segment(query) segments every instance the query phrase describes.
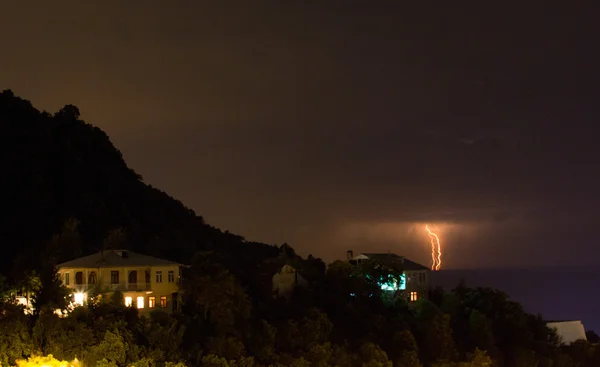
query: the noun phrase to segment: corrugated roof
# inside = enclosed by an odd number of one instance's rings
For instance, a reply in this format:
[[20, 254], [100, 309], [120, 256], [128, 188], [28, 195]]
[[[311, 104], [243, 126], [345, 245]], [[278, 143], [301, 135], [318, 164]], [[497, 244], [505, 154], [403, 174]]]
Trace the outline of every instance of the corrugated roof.
[[137, 266], [157, 266], [180, 265], [178, 263], [167, 260], [145, 255], [127, 250], [105, 250], [91, 255], [78, 258], [58, 265], [59, 268], [97, 268]]
[[402, 268], [406, 271], [430, 270], [429, 268], [417, 263], [410, 260], [404, 257], [391, 253], [363, 253], [362, 255], [374, 260], [381, 261], [398, 261], [402, 262]]

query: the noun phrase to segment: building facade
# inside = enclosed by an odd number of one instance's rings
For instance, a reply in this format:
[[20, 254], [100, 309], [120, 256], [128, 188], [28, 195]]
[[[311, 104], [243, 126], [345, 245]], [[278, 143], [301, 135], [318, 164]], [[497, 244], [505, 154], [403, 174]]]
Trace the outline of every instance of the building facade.
[[550, 329], [554, 329], [560, 338], [563, 345], [569, 345], [574, 342], [580, 340], [587, 341], [587, 337], [585, 332], [585, 328], [581, 320], [573, 320], [571, 321], [548, 321], [547, 325]]
[[383, 266], [388, 266], [401, 270], [400, 280], [391, 282], [383, 282], [379, 285], [383, 291], [397, 292], [401, 296], [406, 298], [410, 302], [414, 302], [422, 298], [427, 298], [429, 289], [429, 268], [398, 255], [391, 253], [362, 253], [355, 256], [352, 251], [347, 251], [347, 259], [352, 265], [359, 266], [369, 263], [377, 263]]
[[153, 257], [126, 250], [106, 250], [95, 254], [75, 259], [58, 265], [59, 275], [64, 285], [73, 291], [74, 303], [80, 305], [85, 304], [91, 295], [111, 293], [118, 291], [123, 294], [125, 305], [137, 308], [141, 312], [148, 312], [154, 310], [160, 310], [171, 313], [180, 307], [180, 282], [183, 265], [167, 260]]
[[288, 299], [292, 296], [296, 287], [307, 287], [308, 283], [296, 269], [290, 265], [284, 265], [277, 273], [273, 275], [272, 280], [272, 286], [273, 296], [276, 298], [284, 298]]

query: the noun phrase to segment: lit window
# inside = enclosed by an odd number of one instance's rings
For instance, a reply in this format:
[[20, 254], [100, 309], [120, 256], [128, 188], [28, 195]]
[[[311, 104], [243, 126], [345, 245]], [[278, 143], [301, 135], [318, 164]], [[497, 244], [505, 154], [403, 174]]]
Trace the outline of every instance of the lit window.
[[171, 283], [175, 281], [174, 272], [175, 271], [168, 271], [168, 282]]
[[162, 283], [162, 271], [156, 271], [156, 282], [158, 283]]
[[149, 297], [148, 307], [150, 308], [154, 308], [155, 306], [155, 298], [156, 297], [153, 296]]
[[139, 309], [143, 309], [144, 307], [144, 298], [143, 296], [141, 297], [137, 297], [137, 308]]
[[162, 308], [166, 308], [167, 306], [167, 297], [165, 296], [161, 296], [160, 299], [160, 307]]
[[65, 273], [64, 276], [64, 284], [68, 286], [70, 282], [70, 275], [69, 273]]
[[85, 297], [84, 293], [78, 293], [74, 294], [74, 303], [79, 306], [83, 306], [84, 301]]
[[132, 297], [125, 297], [125, 305], [126, 307], [130, 307], [132, 304]]
[[410, 301], [417, 301], [418, 297], [418, 296], [417, 292], [410, 292]]

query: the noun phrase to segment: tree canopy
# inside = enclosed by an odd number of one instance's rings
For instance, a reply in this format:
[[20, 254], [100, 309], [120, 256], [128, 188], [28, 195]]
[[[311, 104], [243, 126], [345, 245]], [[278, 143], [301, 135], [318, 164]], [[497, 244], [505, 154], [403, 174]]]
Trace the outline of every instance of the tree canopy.
[[[0, 241], [6, 244], [0, 280], [0, 364], [24, 367], [74, 365], [124, 367], [201, 366], [272, 367], [447, 367], [571, 367], [600, 366], [600, 351], [597, 334], [589, 333], [591, 343], [582, 340], [565, 347], [539, 315], [530, 315], [504, 293], [488, 288], [470, 288], [462, 284], [450, 291], [431, 290], [429, 297], [409, 304], [402, 297], [388, 297], [378, 284], [383, 281], [399, 282], [402, 269], [376, 264], [371, 268], [358, 268], [340, 260], [328, 265], [313, 256], [301, 258], [288, 243], [280, 246], [252, 242], [204, 223], [204, 219], [165, 193], [144, 183], [141, 177], [128, 167], [105, 133], [80, 119], [80, 109], [69, 104], [54, 114], [38, 111], [27, 101], [6, 90], [0, 94], [0, 158], [4, 174], [0, 184], [7, 195], [2, 209], [9, 214], [0, 224]], [[110, 248], [124, 248], [188, 264], [182, 283], [183, 304], [180, 312], [169, 314], [156, 310], [142, 317], [135, 308], [125, 307], [119, 293], [71, 310], [68, 293], [57, 276], [56, 265], [71, 258]], [[292, 265], [308, 282], [308, 287], [296, 289], [289, 300], [272, 297], [271, 276], [285, 265]], [[16, 288], [31, 295], [36, 312], [30, 315], [10, 297]], [[53, 313], [55, 309], [64, 309], [66, 318]]]

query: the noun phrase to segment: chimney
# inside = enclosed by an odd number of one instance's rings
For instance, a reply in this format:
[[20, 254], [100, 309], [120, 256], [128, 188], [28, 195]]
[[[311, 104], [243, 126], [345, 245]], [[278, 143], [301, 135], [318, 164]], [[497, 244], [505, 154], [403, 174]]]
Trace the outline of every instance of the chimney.
[[348, 250], [347, 253], [347, 260], [351, 260], [354, 256], [353, 257], [353, 252], [352, 250]]

